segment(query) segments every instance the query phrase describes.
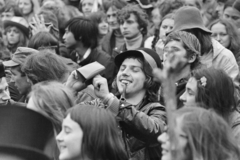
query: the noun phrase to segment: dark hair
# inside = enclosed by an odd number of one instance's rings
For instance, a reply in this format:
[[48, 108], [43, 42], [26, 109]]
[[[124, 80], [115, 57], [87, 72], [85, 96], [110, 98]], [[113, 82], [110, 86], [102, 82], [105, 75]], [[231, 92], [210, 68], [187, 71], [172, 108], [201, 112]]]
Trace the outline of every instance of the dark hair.
[[208, 32], [202, 31], [203, 30], [196, 28], [192, 28], [194, 29], [186, 29], [185, 31], [189, 32], [195, 35], [198, 39], [201, 45], [201, 55], [208, 54], [211, 50], [213, 48], [212, 43], [211, 34], [207, 33]]
[[159, 36], [160, 32], [160, 28], [162, 24], [162, 22], [166, 19], [174, 19], [174, 14], [168, 14], [162, 18], [160, 23], [157, 29], [156, 27], [155, 29], [153, 42], [152, 40], [152, 49], [155, 50], [155, 46], [158, 41], [160, 38]]
[[59, 53], [59, 49], [58, 51], [59, 45], [59, 44], [56, 38], [53, 36], [48, 32], [40, 32], [36, 34], [37, 35], [32, 36], [29, 42], [28, 47], [31, 48], [38, 50], [46, 49], [50, 49], [50, 48], [55, 50], [58, 55]]
[[216, 20], [209, 25], [208, 27], [211, 31], [212, 26], [218, 23], [219, 23], [225, 26], [228, 36], [229, 34], [230, 40], [230, 44], [227, 48], [233, 52], [235, 56], [235, 58], [240, 56], [240, 38], [237, 28], [231, 21], [224, 19], [218, 19]]
[[[206, 110], [197, 106], [190, 107], [183, 107], [175, 112], [173, 115], [174, 121], [177, 122], [177, 119], [181, 118], [181, 123], [179, 124], [181, 129], [186, 136], [187, 140], [187, 144], [185, 148], [181, 148], [185, 153], [185, 154], [189, 153], [186, 159], [193, 160], [197, 159], [210, 160], [236, 160], [240, 158], [240, 153], [238, 145], [232, 133], [231, 128], [223, 119], [215, 113], [209, 110]], [[175, 126], [169, 126], [170, 140], [172, 139], [173, 145], [178, 145], [178, 140], [176, 136]], [[178, 158], [178, 152], [172, 151], [173, 159]]]
[[98, 26], [88, 18], [84, 17], [75, 17], [77, 18], [73, 18], [67, 22], [66, 27], [73, 34], [76, 41], [80, 41], [82, 42], [84, 47], [93, 49], [97, 47], [98, 45], [98, 37], [99, 35]]
[[123, 9], [118, 11], [117, 16], [117, 17], [119, 24], [123, 24], [125, 20], [127, 20], [129, 18], [131, 14], [135, 15], [137, 22], [139, 25], [139, 29], [140, 29], [142, 34], [145, 36], [147, 34], [148, 20], [148, 15], [137, 5], [128, 5], [123, 8]]
[[92, 160], [126, 160], [128, 159], [121, 136], [121, 133], [119, 129], [115, 118], [111, 112], [103, 108], [97, 106], [85, 105], [77, 105], [72, 108], [68, 110], [68, 115], [69, 114], [72, 120], [79, 124], [79, 125], [83, 131], [83, 136], [81, 150], [81, 156], [84, 158], [88, 158]]
[[[194, 70], [191, 75], [193, 77], [197, 80], [199, 80], [197, 86], [198, 91], [197, 93], [196, 102], [202, 103], [204, 107], [207, 107], [207, 109], [212, 109], [228, 121], [229, 115], [236, 107], [234, 95], [235, 89], [232, 79], [222, 70], [213, 68], [214, 67], [210, 67], [210, 68]], [[207, 78], [206, 79], [206, 84], [207, 85], [203, 86], [200, 80], [203, 77]]]
[[[142, 64], [143, 70], [144, 73], [146, 77], [146, 81], [144, 83], [144, 87], [146, 90], [146, 97], [149, 102], [157, 102], [159, 96], [158, 93], [159, 89], [161, 84], [153, 80], [153, 75], [152, 73], [153, 71], [150, 65], [149, 64], [142, 56], [138, 55], [132, 56], [134, 55], [130, 55], [124, 58], [127, 59], [136, 59]], [[113, 88], [117, 90], [118, 90], [116, 82], [116, 78], [115, 77], [113, 84]]]
[[108, 11], [109, 9], [110, 8], [115, 7], [113, 8], [120, 10], [127, 5], [127, 2], [123, 0], [110, 0], [108, 1], [104, 3], [103, 2], [103, 7], [106, 13]]
[[[103, 10], [103, 7], [101, 3], [100, 4], [98, 0], [94, 0], [94, 3], [97, 3], [97, 7], [98, 11]], [[84, 12], [82, 10], [82, 4], [84, 0], [81, 0], [79, 4], [78, 9], [80, 12]]]
[[22, 70], [32, 82], [34, 84], [44, 81], [49, 80], [62, 81], [62, 80], [68, 71], [68, 67], [66, 65], [59, 56], [55, 54], [48, 50], [43, 50], [36, 54], [30, 55], [26, 60], [22, 67]]
[[196, 69], [200, 64], [200, 60], [201, 46], [199, 40], [192, 34], [185, 31], [173, 31], [175, 32], [171, 32], [167, 37], [165, 44], [166, 46], [169, 42], [173, 41], [177, 41], [182, 42], [183, 46], [187, 53], [187, 57], [185, 58], [191, 58], [194, 54], [196, 57], [196, 58], [194, 62], [190, 64], [190, 66], [191, 70]]

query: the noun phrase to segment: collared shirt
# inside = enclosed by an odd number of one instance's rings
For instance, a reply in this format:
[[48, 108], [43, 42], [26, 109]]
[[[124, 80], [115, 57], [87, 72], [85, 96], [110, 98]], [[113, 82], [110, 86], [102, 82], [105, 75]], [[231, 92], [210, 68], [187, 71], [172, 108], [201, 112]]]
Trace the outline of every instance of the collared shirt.
[[91, 52], [91, 48], [88, 48], [83, 57], [80, 57], [76, 51], [77, 62], [78, 64], [89, 56]]

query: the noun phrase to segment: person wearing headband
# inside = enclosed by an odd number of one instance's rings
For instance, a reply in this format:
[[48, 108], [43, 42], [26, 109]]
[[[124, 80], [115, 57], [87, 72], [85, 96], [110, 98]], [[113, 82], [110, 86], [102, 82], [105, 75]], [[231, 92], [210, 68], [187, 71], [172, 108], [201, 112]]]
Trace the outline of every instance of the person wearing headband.
[[160, 145], [157, 141], [157, 137], [163, 132], [166, 122], [165, 107], [158, 102], [158, 92], [160, 87], [160, 83], [153, 81], [153, 77], [152, 72], [154, 68], [161, 68], [162, 66], [161, 61], [157, 53], [150, 49], [142, 48], [138, 50], [130, 50], [120, 54], [115, 57], [115, 64], [119, 69], [116, 77], [113, 83], [113, 86], [119, 93], [114, 95], [109, 92], [107, 80], [99, 75], [95, 76], [93, 80], [94, 91], [98, 99], [84, 103], [87, 104], [99, 106], [111, 111], [119, 121], [120, 128], [122, 129], [122, 135], [129, 158], [133, 160], [151, 160], [160, 159], [161, 157]]

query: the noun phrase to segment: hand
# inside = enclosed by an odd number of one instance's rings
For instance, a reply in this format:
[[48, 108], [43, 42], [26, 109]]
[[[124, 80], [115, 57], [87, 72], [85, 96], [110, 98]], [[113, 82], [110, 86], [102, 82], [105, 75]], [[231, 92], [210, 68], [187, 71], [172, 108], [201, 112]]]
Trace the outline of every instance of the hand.
[[97, 97], [103, 100], [110, 94], [109, 92], [107, 80], [101, 76], [99, 75], [95, 76], [93, 79], [93, 83], [95, 94]]
[[81, 74], [75, 70], [75, 71], [72, 72], [68, 78], [66, 84], [66, 86], [72, 89], [76, 92], [78, 92], [86, 88], [88, 86], [83, 82], [85, 81]]
[[162, 39], [159, 39], [155, 46], [155, 49], [160, 58], [163, 60], [163, 55], [164, 43]]
[[37, 16], [36, 14], [32, 19], [32, 23], [29, 23], [29, 25], [31, 28], [32, 35], [34, 35], [38, 33], [39, 32], [45, 31], [46, 32], [50, 32], [51, 27], [53, 26], [52, 24], [46, 27], [45, 25], [45, 21], [43, 15]]
[[162, 69], [157, 68], [153, 70], [154, 80], [160, 82], [167, 82], [171, 80], [174, 81], [178, 80], [177, 79], [176, 77], [182, 72], [182, 69], [186, 67], [187, 63], [187, 59], [179, 55], [169, 55], [167, 59], [164, 63], [164, 68]]

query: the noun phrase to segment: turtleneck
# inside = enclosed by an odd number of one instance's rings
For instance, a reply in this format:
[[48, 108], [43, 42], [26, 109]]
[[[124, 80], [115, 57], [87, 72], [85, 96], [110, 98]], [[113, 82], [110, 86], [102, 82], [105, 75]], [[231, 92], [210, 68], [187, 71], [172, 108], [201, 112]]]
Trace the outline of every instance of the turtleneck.
[[132, 39], [125, 39], [126, 45], [127, 50], [134, 50], [140, 48], [142, 44], [143, 36], [144, 35], [140, 34], [138, 36]]

